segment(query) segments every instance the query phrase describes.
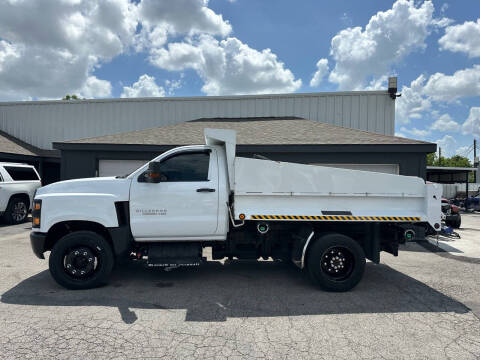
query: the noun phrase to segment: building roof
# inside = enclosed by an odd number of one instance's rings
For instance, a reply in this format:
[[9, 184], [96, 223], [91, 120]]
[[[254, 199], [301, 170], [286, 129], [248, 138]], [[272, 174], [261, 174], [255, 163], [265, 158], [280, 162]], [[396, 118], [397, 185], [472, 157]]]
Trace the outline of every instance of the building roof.
[[434, 144], [422, 141], [352, 129], [304, 119], [291, 117], [263, 118], [223, 118], [201, 119], [154, 128], [109, 135], [69, 141], [62, 144], [116, 144], [147, 145], [177, 145], [204, 144], [203, 128], [210, 128], [231, 129], [237, 131], [237, 145], [244, 145], [424, 145], [435, 146]]
[[59, 157], [60, 155], [58, 151], [54, 150], [45, 150], [37, 148], [10, 135], [0, 130], [0, 153], [18, 155], [30, 157]]
[[447, 173], [452, 172], [460, 172], [473, 171], [477, 171], [477, 168], [469, 167], [450, 167], [432, 166], [427, 166], [427, 171], [436, 172], [443, 172]]
[[243, 95], [199, 96], [179, 97], [181, 96], [167, 97], [146, 97], [124, 98], [83, 99], [71, 100], [45, 100], [23, 101], [0, 102], [0, 106], [29, 105], [35, 105], [64, 104], [73, 105], [91, 103], [116, 103], [139, 102], [164, 102], [217, 100], [233, 100], [256, 99], [260, 99], [281, 98], [285, 97], [292, 98], [296, 98], [326, 96], [359, 95], [389, 95], [388, 90], [363, 90], [359, 91], [345, 91], [327, 92], [293, 93], [286, 93]]

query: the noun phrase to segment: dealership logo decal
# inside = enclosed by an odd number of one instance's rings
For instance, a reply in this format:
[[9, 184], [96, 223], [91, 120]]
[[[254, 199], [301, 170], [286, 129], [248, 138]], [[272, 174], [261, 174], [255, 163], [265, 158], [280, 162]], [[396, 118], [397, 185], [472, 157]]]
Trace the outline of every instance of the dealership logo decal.
[[137, 209], [136, 212], [137, 214], [141, 214], [142, 216], [147, 215], [161, 216], [167, 214], [167, 210], [165, 209]]

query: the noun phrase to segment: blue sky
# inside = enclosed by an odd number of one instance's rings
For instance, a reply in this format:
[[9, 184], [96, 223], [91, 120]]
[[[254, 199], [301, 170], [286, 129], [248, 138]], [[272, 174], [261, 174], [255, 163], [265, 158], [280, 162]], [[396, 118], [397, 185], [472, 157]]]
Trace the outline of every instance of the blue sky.
[[396, 75], [399, 79], [399, 91], [404, 95], [397, 100], [396, 135], [437, 142], [446, 155], [467, 154], [474, 137], [480, 137], [480, 2], [476, 0], [449, 1], [379, 0], [346, 1], [226, 0], [146, 0], [131, 2], [127, 0], [106, 0], [100, 3], [93, 0], [48, 0], [0, 3], [0, 101], [59, 98], [68, 93], [76, 93], [83, 97], [177, 96], [301, 92], [374, 89], [385, 89], [387, 76]]

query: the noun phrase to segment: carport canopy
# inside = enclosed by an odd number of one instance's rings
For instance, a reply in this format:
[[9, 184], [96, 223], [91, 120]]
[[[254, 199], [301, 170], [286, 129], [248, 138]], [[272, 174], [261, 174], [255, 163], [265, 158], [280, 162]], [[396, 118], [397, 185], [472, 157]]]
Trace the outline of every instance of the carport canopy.
[[443, 184], [448, 184], [468, 182], [469, 173], [477, 170], [476, 168], [462, 167], [447, 167], [431, 166], [427, 166], [427, 181]]
[[[427, 166], [427, 181], [442, 184], [466, 183], [466, 189], [465, 193], [468, 200], [469, 188], [469, 173], [477, 170], [476, 168], [462, 167], [449, 167]], [[467, 200], [466, 201], [467, 207], [468, 205]]]

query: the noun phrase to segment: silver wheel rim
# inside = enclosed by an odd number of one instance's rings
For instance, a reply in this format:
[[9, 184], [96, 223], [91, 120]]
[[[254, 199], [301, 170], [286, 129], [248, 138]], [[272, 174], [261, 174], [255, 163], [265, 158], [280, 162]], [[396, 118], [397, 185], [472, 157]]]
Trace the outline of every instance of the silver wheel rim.
[[25, 203], [21, 202], [17, 202], [14, 206], [12, 213], [12, 218], [17, 222], [19, 222], [25, 219], [27, 215], [27, 209]]

